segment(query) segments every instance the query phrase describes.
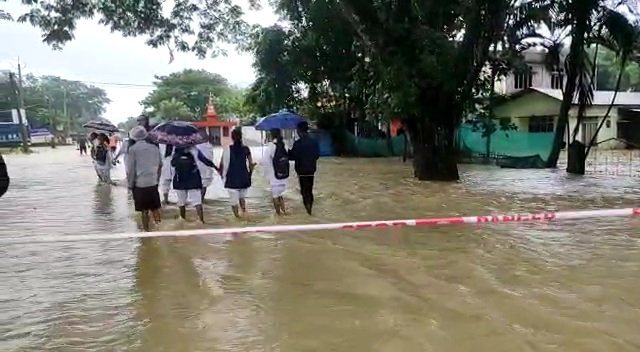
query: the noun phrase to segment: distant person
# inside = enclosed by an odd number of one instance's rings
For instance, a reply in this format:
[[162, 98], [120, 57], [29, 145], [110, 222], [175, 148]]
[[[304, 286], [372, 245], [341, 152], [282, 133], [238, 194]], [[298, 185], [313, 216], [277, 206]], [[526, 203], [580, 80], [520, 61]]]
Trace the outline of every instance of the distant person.
[[9, 187], [10, 182], [10, 178], [8, 173], [7, 166], [4, 159], [0, 153], [0, 197], [2, 197], [7, 191]]
[[[114, 156], [114, 162], [117, 162], [120, 157], [122, 156], [126, 165], [127, 153], [130, 147], [134, 145], [137, 142], [131, 138], [129, 138], [121, 144], [119, 149]], [[143, 114], [137, 118], [137, 122], [138, 126], [143, 126], [148, 133], [152, 129], [150, 125], [149, 117]], [[150, 136], [147, 136], [146, 141], [151, 144], [158, 145]]]
[[[201, 195], [202, 202], [204, 202], [205, 196], [208, 188], [213, 182], [214, 173], [214, 169], [201, 162], [198, 162], [203, 184], [202, 186]], [[195, 146], [208, 160], [213, 160], [214, 148], [214, 138], [211, 136], [207, 136], [208, 142], [199, 144]]]
[[278, 215], [286, 215], [283, 195], [286, 189], [286, 185], [290, 171], [290, 167], [287, 152], [280, 129], [270, 129], [270, 136], [272, 140], [267, 146], [267, 149], [264, 157], [261, 162], [264, 175], [269, 179], [273, 205], [275, 210]]
[[173, 170], [173, 179], [172, 186], [177, 195], [180, 216], [183, 220], [186, 219], [186, 205], [189, 204], [195, 207], [199, 221], [204, 224], [204, 218], [201, 193], [202, 187], [202, 179], [196, 159], [208, 166], [218, 170], [211, 160], [207, 159], [196, 147], [176, 147], [171, 162]]
[[255, 165], [253, 161], [250, 149], [242, 143], [242, 133], [240, 128], [235, 128], [231, 133], [232, 144], [224, 148], [219, 167], [220, 173], [224, 181], [224, 186], [228, 193], [233, 213], [236, 217], [240, 218], [240, 210], [246, 214], [246, 206], [245, 199], [247, 191], [251, 186], [251, 178]]
[[[138, 126], [144, 127], [149, 133], [152, 129], [149, 117], [143, 114], [136, 119]], [[148, 135], [146, 139], [147, 143], [150, 143], [155, 145], [158, 146], [158, 143], [156, 142]], [[131, 147], [134, 143], [135, 145], [136, 141], [130, 138], [128, 142], [128, 147]]]
[[110, 174], [112, 166], [112, 155], [109, 149], [108, 142], [108, 137], [105, 133], [100, 133], [96, 139], [97, 141], [93, 154], [94, 167], [98, 176], [99, 181], [103, 183], [114, 184], [110, 177]]
[[169, 204], [169, 194], [171, 189], [172, 179], [173, 179], [171, 162], [174, 151], [173, 145], [160, 145], [160, 150], [163, 161], [162, 169], [160, 177], [160, 188], [163, 198], [163, 204]]
[[86, 155], [87, 153], [87, 141], [83, 136], [79, 137], [77, 141], [78, 149], [80, 153], [80, 155]]
[[160, 208], [161, 210], [161, 202], [158, 190], [158, 182], [162, 167], [162, 162], [160, 152], [157, 146], [146, 142], [148, 133], [144, 127], [140, 126], [136, 126], [129, 133], [131, 139], [135, 139], [136, 143], [130, 147], [126, 161], [128, 187], [132, 192], [135, 210], [141, 213], [141, 218], [142, 226], [144, 231], [150, 231], [150, 212], [155, 222], [159, 223], [161, 220]]
[[297, 131], [299, 139], [295, 141], [292, 148], [289, 152], [289, 159], [295, 161], [295, 170], [298, 176], [300, 191], [305, 209], [309, 215], [311, 215], [314, 201], [313, 189], [314, 183], [314, 176], [317, 169], [317, 161], [319, 158], [319, 145], [317, 141], [309, 136], [309, 126], [307, 122], [303, 121], [298, 124]]

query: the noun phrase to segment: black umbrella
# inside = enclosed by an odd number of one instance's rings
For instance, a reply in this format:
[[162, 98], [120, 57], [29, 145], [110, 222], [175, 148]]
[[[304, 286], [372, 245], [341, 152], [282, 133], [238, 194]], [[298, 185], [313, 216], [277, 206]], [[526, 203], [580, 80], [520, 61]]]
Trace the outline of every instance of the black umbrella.
[[84, 128], [86, 128], [103, 131], [110, 132], [110, 133], [119, 132], [119, 129], [108, 120], [103, 118], [98, 118], [100, 119], [95, 119], [88, 122], [83, 125]]

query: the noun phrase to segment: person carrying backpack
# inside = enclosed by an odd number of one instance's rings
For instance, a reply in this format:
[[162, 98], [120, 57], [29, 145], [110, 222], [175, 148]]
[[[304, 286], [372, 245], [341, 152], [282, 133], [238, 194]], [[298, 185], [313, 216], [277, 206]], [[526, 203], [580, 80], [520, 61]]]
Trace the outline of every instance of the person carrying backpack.
[[283, 195], [286, 189], [287, 180], [289, 176], [290, 170], [289, 160], [287, 151], [285, 147], [280, 129], [270, 129], [270, 135], [273, 142], [268, 144], [264, 159], [262, 161], [262, 166], [263, 174], [269, 178], [270, 187], [274, 209], [278, 215], [283, 215], [286, 213]]
[[99, 134], [97, 138], [98, 142], [94, 149], [93, 154], [94, 167], [98, 176], [99, 181], [104, 183], [113, 184], [113, 182], [110, 177], [110, 173], [112, 165], [112, 155], [109, 148], [108, 141], [108, 136], [105, 134]]
[[186, 219], [186, 204], [192, 205], [196, 208], [197, 216], [201, 223], [204, 223], [204, 217], [202, 205], [201, 191], [202, 187], [202, 179], [196, 159], [209, 167], [218, 170], [217, 166], [194, 147], [176, 147], [171, 161], [171, 165], [173, 169], [173, 182], [172, 186], [176, 193], [178, 200], [179, 213], [182, 219]]

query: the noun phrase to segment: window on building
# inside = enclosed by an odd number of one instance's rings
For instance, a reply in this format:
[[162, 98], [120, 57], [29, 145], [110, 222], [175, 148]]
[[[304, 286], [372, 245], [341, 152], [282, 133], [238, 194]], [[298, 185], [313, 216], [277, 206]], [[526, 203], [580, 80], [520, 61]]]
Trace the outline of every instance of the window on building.
[[564, 74], [561, 70], [560, 72], [556, 72], [552, 73], [551, 78], [551, 88], [554, 89], [563, 89], [564, 78]]
[[13, 123], [13, 119], [11, 110], [3, 110], [5, 111], [0, 111], [0, 123]]
[[533, 70], [531, 66], [527, 66], [527, 68], [522, 71], [516, 73], [514, 77], [514, 88], [517, 89], [523, 89], [530, 88], [533, 84]]
[[529, 118], [528, 129], [529, 133], [541, 133], [554, 132], [554, 117], [550, 116], [533, 116]]
[[598, 139], [593, 137], [596, 136], [596, 132], [598, 124], [597, 120], [595, 121], [589, 121], [583, 122], [582, 127], [582, 140], [585, 145], [589, 145], [593, 139], [596, 144]]

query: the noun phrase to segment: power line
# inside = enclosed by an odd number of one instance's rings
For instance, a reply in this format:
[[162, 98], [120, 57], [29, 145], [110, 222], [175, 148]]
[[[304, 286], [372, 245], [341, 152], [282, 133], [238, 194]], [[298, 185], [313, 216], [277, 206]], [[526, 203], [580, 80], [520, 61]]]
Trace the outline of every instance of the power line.
[[120, 86], [124, 87], [141, 88], [156, 88], [156, 86], [152, 84], [135, 84], [131, 83], [111, 82], [100, 82], [92, 81], [76, 80], [72, 80], [64, 79], [64, 80], [72, 82], [82, 83], [96, 85], [105, 85]]

